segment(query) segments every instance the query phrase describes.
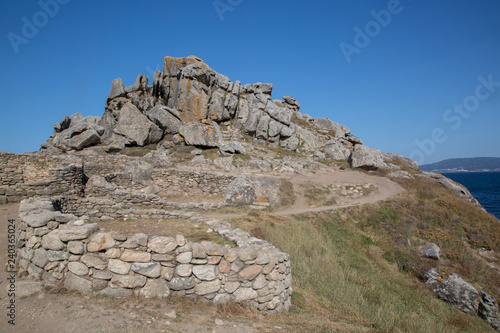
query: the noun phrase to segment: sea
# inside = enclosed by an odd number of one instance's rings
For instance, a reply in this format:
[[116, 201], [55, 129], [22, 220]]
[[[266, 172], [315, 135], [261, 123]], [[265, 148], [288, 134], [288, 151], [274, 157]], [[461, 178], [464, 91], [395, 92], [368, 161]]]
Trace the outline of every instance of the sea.
[[467, 187], [471, 193], [489, 213], [500, 219], [500, 172], [457, 172], [453, 173], [441, 173], [445, 176]]

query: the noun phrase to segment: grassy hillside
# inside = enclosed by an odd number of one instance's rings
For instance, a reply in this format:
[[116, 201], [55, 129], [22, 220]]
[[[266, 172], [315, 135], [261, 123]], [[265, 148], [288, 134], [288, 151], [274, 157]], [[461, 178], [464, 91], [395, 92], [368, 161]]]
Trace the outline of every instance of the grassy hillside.
[[[497, 219], [451, 194], [448, 190], [430, 181], [419, 179], [399, 181], [408, 190], [403, 195], [385, 202], [340, 210], [280, 217], [264, 213], [256, 213], [230, 222], [270, 242], [291, 255], [293, 270], [293, 308], [290, 313], [277, 316], [262, 316], [263, 325], [268, 327], [280, 326], [287, 331], [302, 332], [495, 332], [481, 319], [464, 314], [436, 299], [421, 281], [422, 274], [432, 267], [438, 267], [443, 276], [454, 272], [462, 276], [478, 288], [487, 289], [499, 300], [500, 279], [497, 271], [492, 270], [479, 255], [476, 249], [483, 247], [499, 251], [500, 223]], [[420, 257], [418, 247], [429, 241], [434, 242], [440, 246], [444, 255], [440, 262]]]

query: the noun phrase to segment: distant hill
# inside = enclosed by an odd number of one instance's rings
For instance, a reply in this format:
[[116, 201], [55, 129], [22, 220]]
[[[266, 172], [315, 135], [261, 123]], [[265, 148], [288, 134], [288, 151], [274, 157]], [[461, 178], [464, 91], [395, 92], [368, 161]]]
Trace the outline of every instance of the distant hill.
[[494, 157], [479, 157], [475, 158], [459, 158], [449, 159], [434, 163], [422, 165], [418, 167], [423, 171], [436, 172], [475, 172], [496, 171], [500, 171], [500, 158]]

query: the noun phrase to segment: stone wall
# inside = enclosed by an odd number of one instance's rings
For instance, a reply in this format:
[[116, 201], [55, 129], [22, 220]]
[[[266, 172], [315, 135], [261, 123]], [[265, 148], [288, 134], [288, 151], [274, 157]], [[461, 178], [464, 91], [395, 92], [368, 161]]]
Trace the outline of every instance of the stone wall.
[[130, 236], [105, 232], [99, 229], [96, 223], [85, 223], [75, 215], [63, 213], [55, 209], [60, 204], [47, 200], [28, 199], [20, 202], [20, 222], [18, 240], [19, 269], [47, 284], [60, 284], [70, 289], [82, 292], [123, 297], [134, 295], [165, 298], [174, 295], [178, 296], [197, 297], [215, 303], [228, 301], [247, 302], [257, 309], [272, 312], [288, 311], [291, 300], [291, 268], [289, 255], [280, 251], [267, 242], [253, 237], [239, 229], [235, 229], [227, 222], [207, 219], [197, 213], [185, 213], [181, 216], [205, 223], [222, 236], [236, 244], [237, 248], [223, 247], [210, 242], [192, 243], [179, 234], [175, 238], [138, 234]]
[[85, 182], [82, 165], [69, 162], [58, 158], [47, 158], [41, 157], [35, 154], [17, 154], [0, 152], [0, 203], [14, 202], [18, 202], [25, 198], [36, 197], [47, 197], [64, 193], [67, 195], [82, 196]]

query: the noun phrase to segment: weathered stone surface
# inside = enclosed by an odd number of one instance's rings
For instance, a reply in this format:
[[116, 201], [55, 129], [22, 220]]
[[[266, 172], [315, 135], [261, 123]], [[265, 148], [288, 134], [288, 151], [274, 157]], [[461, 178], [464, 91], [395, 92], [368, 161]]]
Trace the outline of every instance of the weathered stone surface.
[[423, 246], [420, 252], [423, 257], [439, 260], [441, 252], [439, 247], [436, 244], [432, 243], [428, 243], [424, 246]]
[[256, 201], [257, 197], [254, 185], [250, 177], [246, 176], [238, 176], [231, 182], [226, 191], [224, 198], [224, 202], [230, 204], [239, 205], [250, 204]]
[[68, 252], [64, 251], [58, 251], [48, 250], [46, 254], [47, 254], [47, 259], [50, 261], [58, 261], [67, 260], [70, 256], [70, 254]]
[[181, 264], [187, 264], [191, 262], [193, 256], [192, 252], [185, 252], [178, 254], [176, 260]]
[[219, 127], [215, 122], [211, 121], [202, 122], [192, 123], [182, 126], [179, 131], [180, 134], [184, 139], [187, 145], [207, 147], [219, 147], [223, 141], [222, 138], [222, 134]]
[[361, 168], [369, 170], [372, 170], [380, 168], [387, 168], [387, 164], [384, 162], [382, 154], [379, 149], [373, 148], [369, 148], [365, 146], [361, 145], [357, 145], [352, 152], [349, 161], [351, 168]]
[[296, 151], [298, 147], [299, 143], [299, 139], [295, 136], [291, 136], [291, 137], [284, 139], [283, 138], [280, 142], [280, 146], [285, 149], [287, 149], [292, 151]]
[[182, 125], [180, 118], [180, 114], [174, 110], [165, 106], [158, 105], [146, 112], [146, 113], [150, 120], [152, 121], [163, 130], [165, 134], [175, 134], [179, 133], [180, 128]]
[[215, 279], [216, 277], [215, 270], [215, 266], [194, 266], [193, 269], [193, 274], [199, 279], [205, 281], [211, 281]]
[[148, 279], [145, 285], [139, 292], [140, 295], [147, 298], [168, 298], [170, 295], [170, 290], [166, 281], [162, 279]]
[[290, 109], [280, 106], [276, 104], [280, 102], [275, 101], [271, 101], [266, 104], [265, 112], [274, 119], [285, 125], [290, 125], [293, 113]]
[[490, 324], [494, 328], [497, 330], [500, 330], [500, 313], [498, 308], [498, 304], [495, 298], [491, 295], [484, 291], [481, 291], [481, 299], [479, 303], [478, 310], [478, 316]]
[[84, 293], [91, 293], [92, 291], [92, 283], [91, 281], [76, 275], [70, 272], [68, 272], [66, 277], [64, 281], [64, 287], [70, 290], [75, 290]]
[[95, 269], [101, 270], [105, 269], [107, 266], [108, 261], [106, 259], [99, 256], [95, 254], [86, 254], [82, 256], [80, 260], [87, 266], [93, 268], [97, 268]]
[[142, 287], [146, 284], [147, 280], [148, 279], [144, 276], [140, 275], [133, 275], [135, 276], [127, 275], [113, 275], [113, 276], [111, 280], [112, 283], [124, 288], [134, 289], [135, 288]]
[[41, 242], [42, 247], [48, 250], [61, 250], [65, 248], [65, 244], [59, 239], [59, 232], [58, 230], [54, 230], [42, 237]]
[[182, 265], [178, 265], [175, 270], [176, 275], [177, 275], [181, 277], [188, 277], [192, 274], [192, 270], [193, 266], [188, 264], [180, 264]]
[[258, 293], [254, 290], [251, 288], [239, 288], [239, 289], [235, 291], [232, 295], [235, 302], [239, 302], [246, 301], [254, 299], [258, 297]]
[[168, 283], [169, 288], [176, 291], [183, 290], [188, 290], [194, 288], [196, 284], [194, 278], [190, 277], [173, 277]]
[[216, 280], [208, 282], [202, 282], [196, 285], [195, 290], [195, 294], [200, 295], [204, 295], [212, 293], [218, 292], [222, 286], [220, 280], [216, 279]]
[[162, 136], [162, 132], [160, 128], [152, 122], [144, 115], [131, 103], [127, 102], [120, 111], [120, 115], [117, 123], [113, 130], [115, 133], [124, 137], [128, 140], [128, 144], [142, 146], [160, 141]]
[[149, 263], [134, 263], [131, 268], [132, 270], [133, 271], [139, 274], [152, 278], [156, 278], [160, 276], [161, 272], [161, 265], [158, 263], [153, 262]]
[[49, 263], [49, 260], [47, 255], [47, 251], [43, 248], [39, 248], [34, 251], [34, 255], [32, 259], [32, 263], [41, 268], [42, 268]]
[[121, 78], [116, 78], [118, 79], [113, 80], [112, 85], [110, 92], [108, 96], [108, 101], [118, 97], [121, 97], [125, 95], [125, 87]]
[[92, 275], [93, 278], [103, 280], [109, 280], [113, 277], [112, 273], [107, 270], [103, 270], [95, 269]]
[[474, 315], [478, 312], [479, 298], [480, 300], [479, 294], [475, 288], [458, 275], [454, 274], [445, 279], [441, 278], [436, 269], [432, 269], [424, 275], [426, 285], [435, 295], [438, 298], [468, 314]]
[[89, 271], [88, 267], [84, 264], [80, 262], [72, 262], [68, 263], [68, 270], [72, 273], [79, 276], [87, 275]]
[[108, 268], [111, 272], [119, 274], [128, 274], [131, 268], [131, 264], [118, 259], [109, 259], [108, 266]]
[[251, 281], [260, 274], [262, 270], [262, 266], [258, 265], [253, 265], [245, 268], [239, 272], [239, 276], [244, 280], [249, 281]]
[[79, 226], [65, 226], [65, 228], [60, 227], [59, 232], [59, 237], [63, 242], [67, 242], [73, 240], [81, 240], [89, 237], [90, 235], [98, 230], [98, 226], [95, 222], [91, 224], [86, 224]]
[[244, 262], [250, 261], [256, 259], [258, 254], [256, 250], [252, 248], [243, 248], [239, 250], [238, 255], [239, 259]]
[[229, 281], [231, 282], [226, 282], [226, 284], [224, 286], [224, 290], [228, 293], [230, 294], [237, 290], [240, 286], [240, 283], [236, 281]]
[[156, 236], [158, 237], [153, 237], [149, 240], [148, 245], [148, 247], [151, 251], [162, 254], [173, 251], [177, 246], [177, 241], [170, 237]]
[[37, 228], [45, 226], [49, 221], [54, 220], [55, 220], [56, 216], [61, 214], [59, 212], [55, 212], [45, 211], [45, 212], [34, 214], [32, 214], [22, 217], [22, 221], [31, 227]]
[[326, 157], [329, 158], [336, 160], [341, 160], [348, 159], [351, 153], [351, 151], [340, 142], [336, 140], [329, 140], [329, 141], [325, 143], [325, 147], [324, 152]]
[[198, 243], [194, 243], [193, 245], [192, 243], [192, 255], [193, 259], [203, 259], [207, 257], [206, 248], [206, 247]]
[[114, 246], [115, 245], [115, 241], [110, 234], [106, 233], [98, 233], [93, 235], [90, 239], [89, 243], [87, 245], [87, 250], [90, 252], [96, 252], [100, 251], [105, 250]]
[[125, 250], [124, 251], [121, 256], [120, 259], [127, 262], [135, 262], [146, 263], [151, 261], [151, 253], [145, 252], [143, 252], [128, 250], [129, 249]]
[[221, 152], [233, 154], [246, 154], [246, 150], [245, 149], [241, 143], [235, 141], [231, 141], [231, 142], [224, 143], [220, 145], [219, 149]]
[[83, 254], [85, 250], [85, 246], [83, 242], [79, 241], [69, 241], [67, 245], [67, 249], [70, 253], [75, 254]]

